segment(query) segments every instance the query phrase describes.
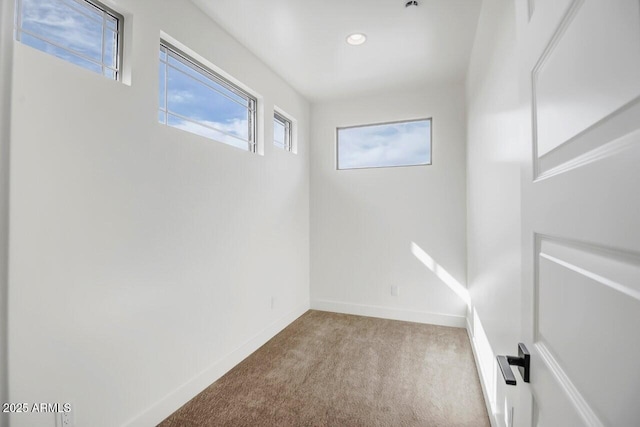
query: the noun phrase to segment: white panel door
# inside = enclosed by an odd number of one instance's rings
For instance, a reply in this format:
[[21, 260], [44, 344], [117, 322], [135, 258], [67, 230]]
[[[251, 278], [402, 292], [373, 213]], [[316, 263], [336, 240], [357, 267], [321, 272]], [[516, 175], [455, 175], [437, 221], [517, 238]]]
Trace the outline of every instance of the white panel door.
[[531, 383], [524, 384], [516, 372], [518, 393], [525, 398], [515, 409], [515, 424], [525, 426], [591, 426], [640, 427], [640, 0], [516, 0], [518, 37], [525, 138], [531, 150], [523, 168], [522, 191], [523, 225], [523, 341], [531, 352]]

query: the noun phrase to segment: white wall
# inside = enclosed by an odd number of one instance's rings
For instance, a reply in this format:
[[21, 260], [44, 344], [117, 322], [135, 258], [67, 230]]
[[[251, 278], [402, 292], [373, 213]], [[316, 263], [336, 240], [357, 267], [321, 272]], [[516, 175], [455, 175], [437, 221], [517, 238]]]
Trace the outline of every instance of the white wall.
[[467, 78], [467, 101], [468, 133], [467, 145], [468, 195], [468, 284], [472, 305], [470, 313], [470, 329], [490, 410], [500, 426], [504, 421], [504, 401], [506, 390], [500, 372], [496, 369], [495, 354], [515, 354], [520, 337], [521, 230], [520, 225], [520, 158], [522, 151], [518, 125], [518, 79], [515, 21], [513, 2], [509, 0], [484, 0]]
[[[16, 402], [73, 402], [77, 426], [154, 425], [309, 308], [308, 102], [186, 0], [119, 0], [110, 4], [124, 14], [129, 24], [127, 60], [131, 70], [131, 85], [111, 81], [21, 44], [15, 43], [11, 155], [10, 324], [9, 338], [10, 400]], [[158, 45], [162, 30], [256, 91], [264, 99], [266, 145], [264, 156], [255, 155], [157, 123]], [[277, 150], [271, 144], [273, 104], [296, 117], [300, 129], [297, 155]], [[54, 426], [53, 414], [13, 416], [12, 426]]]
[[[13, 42], [12, 43], [13, 2], [0, 2], [0, 402], [8, 402], [7, 334], [8, 310], [8, 238], [9, 229], [8, 225], [9, 215], [9, 160], [10, 138], [11, 81]], [[0, 413], [0, 426], [4, 427], [8, 425], [8, 416], [4, 413]]]
[[[466, 307], [462, 299], [412, 254], [412, 242], [440, 265], [435, 269], [442, 277], [445, 270], [463, 287], [466, 279], [465, 182], [465, 126], [463, 85], [444, 85], [408, 94], [383, 94], [366, 98], [317, 104], [312, 105], [311, 167], [311, 291], [313, 308], [431, 323], [463, 326]], [[427, 117], [433, 117], [433, 165], [427, 166], [350, 170], [335, 170], [336, 127]], [[400, 286], [400, 296], [391, 296], [391, 285]]]

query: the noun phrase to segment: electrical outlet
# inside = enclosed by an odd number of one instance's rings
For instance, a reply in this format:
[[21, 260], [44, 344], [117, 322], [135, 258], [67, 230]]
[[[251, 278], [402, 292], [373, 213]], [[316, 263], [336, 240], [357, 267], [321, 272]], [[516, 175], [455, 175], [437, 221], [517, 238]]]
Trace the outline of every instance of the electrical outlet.
[[271, 300], [271, 309], [275, 309], [276, 301], [276, 297], [273, 297], [272, 295]]
[[394, 296], [399, 296], [400, 290], [399, 285], [392, 285], [391, 288], [391, 295]]
[[67, 412], [60, 412], [56, 414], [56, 427], [74, 427], [73, 413], [74, 412], [71, 411]]

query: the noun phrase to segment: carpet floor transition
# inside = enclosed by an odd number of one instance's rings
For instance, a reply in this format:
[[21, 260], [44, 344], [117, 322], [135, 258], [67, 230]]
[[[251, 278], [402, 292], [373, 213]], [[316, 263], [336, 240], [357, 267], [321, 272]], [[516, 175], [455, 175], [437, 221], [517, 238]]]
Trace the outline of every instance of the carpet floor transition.
[[490, 426], [466, 330], [462, 329], [324, 312], [311, 310], [303, 315], [255, 352], [161, 423], [161, 427], [222, 426], [346, 426], [350, 427], [401, 426], [461, 426], [486, 427]]

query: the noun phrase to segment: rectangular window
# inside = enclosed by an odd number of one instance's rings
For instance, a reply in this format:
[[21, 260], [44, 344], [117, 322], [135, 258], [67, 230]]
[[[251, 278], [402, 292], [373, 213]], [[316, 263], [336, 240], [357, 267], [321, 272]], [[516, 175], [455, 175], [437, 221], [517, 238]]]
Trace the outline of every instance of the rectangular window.
[[274, 145], [287, 151], [292, 151], [292, 122], [281, 114], [277, 112], [274, 112]]
[[431, 119], [419, 119], [406, 121], [337, 128], [337, 169], [375, 168], [384, 167], [427, 165], [431, 164]]
[[122, 58], [122, 38], [124, 19], [120, 14], [94, 0], [16, 0], [16, 39], [25, 44], [115, 80], [120, 79]]
[[256, 152], [256, 98], [194, 59], [162, 40], [160, 48], [159, 81], [159, 122], [180, 129], [252, 152]]

